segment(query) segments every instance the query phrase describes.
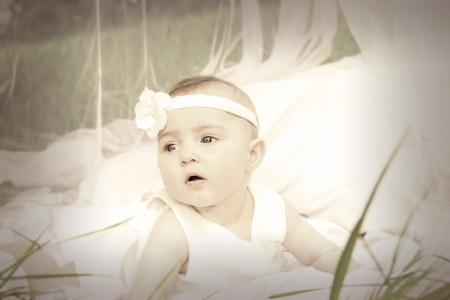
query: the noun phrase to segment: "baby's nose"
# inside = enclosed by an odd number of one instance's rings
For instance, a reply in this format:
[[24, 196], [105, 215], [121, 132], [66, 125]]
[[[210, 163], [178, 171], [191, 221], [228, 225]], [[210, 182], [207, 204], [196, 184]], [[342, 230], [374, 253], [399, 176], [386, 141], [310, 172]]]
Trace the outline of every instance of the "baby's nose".
[[197, 162], [198, 161], [197, 158], [193, 157], [188, 158], [188, 157], [185, 158], [181, 160], [183, 161], [181, 161], [183, 165], [193, 162]]
[[183, 149], [183, 151], [181, 151], [181, 162], [183, 165], [188, 164], [192, 162], [198, 162], [198, 156], [194, 150], [195, 149], [190, 148], [188, 149]]

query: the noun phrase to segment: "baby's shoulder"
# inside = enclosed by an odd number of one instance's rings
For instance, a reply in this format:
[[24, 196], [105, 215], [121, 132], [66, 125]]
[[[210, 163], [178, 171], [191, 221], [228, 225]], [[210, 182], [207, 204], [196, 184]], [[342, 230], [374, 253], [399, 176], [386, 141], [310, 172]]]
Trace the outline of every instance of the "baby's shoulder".
[[260, 196], [264, 196], [267, 198], [280, 198], [282, 197], [280, 193], [274, 189], [268, 186], [257, 183], [250, 183], [248, 187], [250, 188], [252, 192], [257, 194]]
[[169, 251], [171, 252], [181, 259], [186, 259], [188, 254], [188, 248], [187, 239], [185, 234], [175, 214], [170, 207], [162, 212], [156, 221], [153, 228], [150, 238], [151, 243], [155, 245], [159, 245], [165, 251]]
[[279, 192], [272, 188], [259, 184], [252, 183], [248, 186], [252, 192], [255, 201], [257, 201], [259, 205], [261, 205], [270, 209], [271, 208], [275, 209], [280, 208], [278, 209], [284, 210], [285, 202], [284, 198]]

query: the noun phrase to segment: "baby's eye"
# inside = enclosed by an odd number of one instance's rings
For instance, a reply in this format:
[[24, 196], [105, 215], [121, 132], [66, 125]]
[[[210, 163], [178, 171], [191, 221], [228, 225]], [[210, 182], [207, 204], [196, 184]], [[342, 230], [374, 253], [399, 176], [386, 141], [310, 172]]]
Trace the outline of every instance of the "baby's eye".
[[206, 136], [202, 138], [201, 141], [203, 143], [212, 143], [214, 140], [218, 140], [214, 137], [210, 136]]
[[177, 146], [176, 144], [170, 143], [171, 144], [167, 144], [165, 147], [165, 150], [169, 152], [173, 152], [172, 151], [176, 150]]

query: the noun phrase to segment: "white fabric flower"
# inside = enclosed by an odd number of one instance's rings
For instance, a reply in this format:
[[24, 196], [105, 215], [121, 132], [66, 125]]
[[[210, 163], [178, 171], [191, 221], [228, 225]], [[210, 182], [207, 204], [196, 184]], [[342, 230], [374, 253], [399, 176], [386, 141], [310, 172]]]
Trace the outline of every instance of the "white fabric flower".
[[135, 123], [137, 127], [146, 131], [147, 135], [151, 138], [155, 138], [158, 134], [161, 129], [163, 129], [167, 121], [167, 117], [165, 109], [170, 105], [171, 101], [171, 97], [167, 93], [161, 92], [155, 92], [146, 88], [139, 97], [139, 101], [135, 107]]

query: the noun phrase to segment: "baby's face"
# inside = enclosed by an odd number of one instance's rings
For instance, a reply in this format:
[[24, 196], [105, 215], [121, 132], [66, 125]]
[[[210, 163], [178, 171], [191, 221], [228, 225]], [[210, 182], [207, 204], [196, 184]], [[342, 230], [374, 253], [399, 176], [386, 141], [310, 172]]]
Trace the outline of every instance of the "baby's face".
[[249, 173], [250, 153], [249, 147], [252, 137], [245, 120], [218, 109], [204, 108], [184, 108], [167, 112], [168, 121], [165, 128], [160, 132], [158, 140], [158, 162], [163, 181], [169, 196], [183, 203], [198, 207], [203, 207], [218, 204], [239, 189], [247, 186]]

